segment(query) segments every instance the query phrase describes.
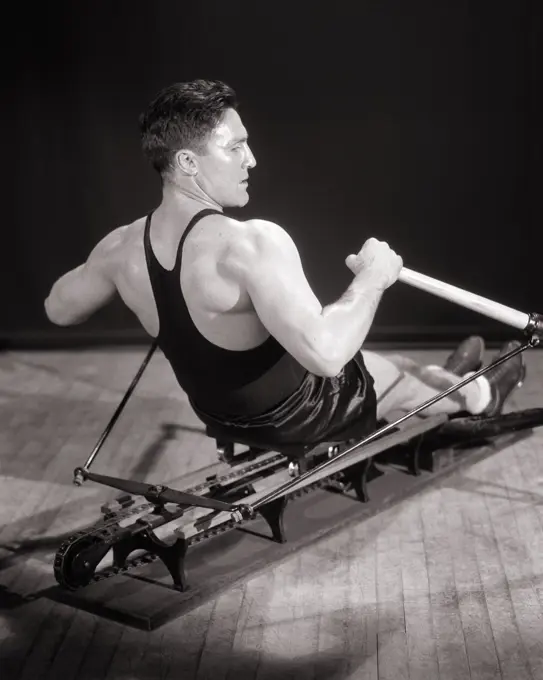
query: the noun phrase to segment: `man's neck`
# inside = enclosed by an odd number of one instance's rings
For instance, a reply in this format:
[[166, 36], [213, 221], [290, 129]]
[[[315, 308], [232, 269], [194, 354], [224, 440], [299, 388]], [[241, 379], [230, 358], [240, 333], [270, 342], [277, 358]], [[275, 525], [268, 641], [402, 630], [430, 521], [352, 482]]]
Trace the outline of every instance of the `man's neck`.
[[186, 182], [164, 183], [162, 189], [162, 200], [159, 206], [153, 211], [155, 228], [160, 224], [167, 230], [171, 228], [176, 231], [180, 228], [186, 226], [193, 216], [205, 209], [212, 209], [222, 212], [222, 207], [205, 194], [192, 180]]
[[216, 210], [222, 211], [222, 207], [211, 198], [190, 178], [185, 178], [172, 183], [166, 183], [163, 185], [162, 198], [162, 204], [166, 209], [175, 211], [180, 210], [186, 211], [188, 208], [193, 206], [198, 209], [203, 209], [210, 208]]

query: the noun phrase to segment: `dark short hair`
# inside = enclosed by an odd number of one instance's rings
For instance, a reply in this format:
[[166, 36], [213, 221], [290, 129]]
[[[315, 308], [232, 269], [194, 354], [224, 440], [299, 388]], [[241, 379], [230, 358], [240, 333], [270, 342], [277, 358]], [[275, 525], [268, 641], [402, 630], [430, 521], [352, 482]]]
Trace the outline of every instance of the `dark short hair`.
[[227, 109], [237, 109], [236, 94], [231, 87], [220, 81], [199, 79], [187, 82], [175, 83], [160, 91], [141, 115], [139, 119], [143, 152], [154, 168], [162, 175], [172, 167], [175, 154], [181, 149], [189, 149], [202, 154], [209, 135], [219, 123]]

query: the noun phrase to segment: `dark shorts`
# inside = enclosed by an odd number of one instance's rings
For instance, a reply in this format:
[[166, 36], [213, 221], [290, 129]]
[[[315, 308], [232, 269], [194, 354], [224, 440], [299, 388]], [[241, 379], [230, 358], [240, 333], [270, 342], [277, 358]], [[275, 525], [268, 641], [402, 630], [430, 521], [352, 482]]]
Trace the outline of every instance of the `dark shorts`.
[[215, 425], [228, 428], [233, 440], [238, 436], [264, 446], [296, 445], [317, 444], [324, 441], [338, 441], [350, 439], [362, 439], [376, 429], [376, 398], [373, 378], [367, 371], [361, 352], [343, 368], [339, 375], [332, 378], [324, 378], [308, 373], [294, 393], [266, 412], [255, 416], [224, 416], [202, 412], [195, 404], [190, 402], [197, 416], [211, 428]]

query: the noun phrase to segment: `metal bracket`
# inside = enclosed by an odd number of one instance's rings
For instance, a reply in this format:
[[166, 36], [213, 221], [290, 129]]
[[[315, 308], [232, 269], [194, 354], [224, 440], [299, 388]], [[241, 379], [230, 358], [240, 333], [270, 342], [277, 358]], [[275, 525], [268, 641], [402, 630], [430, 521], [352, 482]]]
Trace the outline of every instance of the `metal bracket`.
[[543, 337], [543, 315], [535, 313], [529, 313], [529, 321], [524, 331], [525, 335], [539, 336], [535, 338], [531, 338], [536, 340], [535, 344], [531, 346], [536, 346], [539, 342], [539, 338]]

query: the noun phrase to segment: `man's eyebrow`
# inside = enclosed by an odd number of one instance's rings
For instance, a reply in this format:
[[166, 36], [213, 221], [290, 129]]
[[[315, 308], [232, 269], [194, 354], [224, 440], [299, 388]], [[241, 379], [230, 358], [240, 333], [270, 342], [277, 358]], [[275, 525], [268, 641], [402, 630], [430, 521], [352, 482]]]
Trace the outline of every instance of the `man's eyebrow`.
[[229, 145], [234, 145], [239, 143], [248, 141], [248, 134], [246, 134], [240, 137], [237, 137], [232, 140], [231, 140]]

